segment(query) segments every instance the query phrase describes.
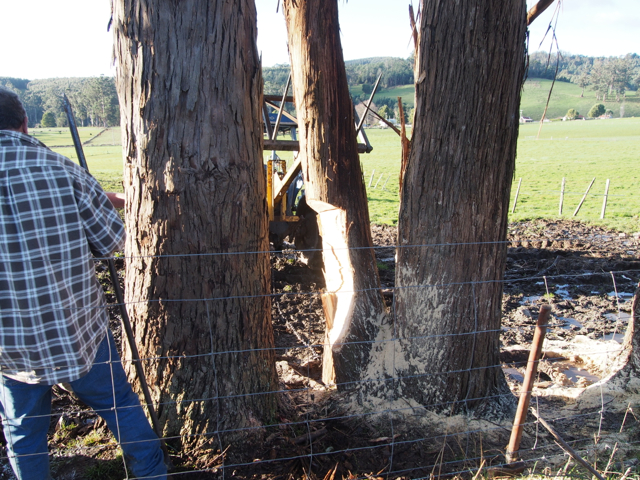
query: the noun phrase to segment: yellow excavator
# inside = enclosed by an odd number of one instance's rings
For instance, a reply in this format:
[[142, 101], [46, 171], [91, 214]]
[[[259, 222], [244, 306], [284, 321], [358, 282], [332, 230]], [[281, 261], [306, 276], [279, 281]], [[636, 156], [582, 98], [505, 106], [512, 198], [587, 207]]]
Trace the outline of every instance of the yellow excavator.
[[[280, 248], [284, 239], [288, 236], [298, 249], [316, 248], [318, 238], [318, 231], [314, 212], [307, 206], [304, 195], [304, 180], [301, 171], [301, 160], [297, 155], [299, 144], [297, 137], [298, 120], [292, 113], [294, 98], [288, 95], [291, 81], [290, 75], [283, 96], [271, 95], [264, 95], [263, 113], [264, 137], [264, 151], [272, 151], [266, 163], [267, 181], [267, 197], [270, 232], [270, 240], [276, 248]], [[380, 81], [379, 77], [368, 100], [365, 104], [365, 110], [361, 120], [354, 109], [359, 153], [370, 153], [373, 149], [363, 128], [365, 119]], [[278, 151], [295, 151], [293, 163], [287, 167], [287, 162], [277, 155]], [[289, 135], [290, 139], [278, 139], [278, 135], [282, 136]]]

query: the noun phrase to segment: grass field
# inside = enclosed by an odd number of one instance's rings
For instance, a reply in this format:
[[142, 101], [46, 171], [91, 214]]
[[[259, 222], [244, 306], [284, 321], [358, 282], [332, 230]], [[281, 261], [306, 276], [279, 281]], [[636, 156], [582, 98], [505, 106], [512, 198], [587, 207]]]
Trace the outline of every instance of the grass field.
[[[546, 118], [553, 119], [562, 118], [570, 108], [574, 108], [582, 115], [586, 116], [593, 105], [597, 103], [603, 103], [607, 110], [612, 110], [614, 118], [620, 118], [622, 110], [624, 117], [640, 117], [640, 93], [633, 91], [628, 91], [625, 98], [619, 102], [615, 101], [615, 95], [606, 102], [601, 102], [596, 100], [594, 92], [586, 88], [581, 98], [582, 90], [578, 85], [566, 82], [555, 82], [547, 112]], [[540, 120], [544, 111], [552, 84], [552, 80], [532, 78], [525, 82], [522, 93], [521, 108], [523, 114], [536, 120]], [[379, 89], [375, 98], [386, 97], [391, 98], [395, 101], [398, 96], [402, 97], [402, 101], [411, 109], [414, 105], [414, 85], [404, 85], [386, 89]], [[350, 93], [359, 95], [363, 93], [361, 84], [350, 87]]]
[[[403, 85], [390, 88], [378, 88], [374, 100], [375, 104], [375, 98], [388, 97], [396, 101], [398, 96], [402, 97], [402, 101], [407, 104], [408, 108], [412, 108], [414, 105], [414, 85]], [[351, 95], [363, 95], [362, 85], [354, 85], [349, 88]]]
[[[615, 101], [615, 96], [611, 96], [613, 101], [601, 102], [596, 100], [594, 92], [588, 89], [584, 90], [584, 96], [580, 97], [582, 89], [575, 84], [564, 82], [555, 82], [550, 100], [546, 118], [553, 119], [564, 117], [569, 109], [574, 108], [582, 115], [586, 116], [593, 105], [597, 103], [603, 103], [607, 110], [612, 110], [614, 117], [619, 118], [622, 109], [625, 117], [640, 117], [640, 96], [637, 92], [631, 91], [627, 92], [625, 100], [619, 102]], [[530, 79], [525, 82], [520, 107], [524, 115], [537, 120], [541, 120], [549, 94], [552, 81], [543, 79]]]
[[[515, 213], [511, 216], [515, 219], [534, 217], [553, 217], [558, 215], [562, 177], [566, 179], [563, 217], [572, 216], [591, 181], [596, 178], [592, 188], [576, 218], [601, 223], [625, 231], [640, 232], [640, 169], [638, 165], [640, 150], [640, 118], [591, 121], [555, 122], [543, 126], [540, 136], [536, 141], [539, 124], [521, 125], [512, 200], [512, 206], [518, 179], [522, 177], [522, 185]], [[602, 222], [600, 217], [607, 179], [611, 180], [605, 218]]]
[[[511, 198], [512, 208], [518, 181], [523, 178], [515, 212], [510, 215], [513, 220], [544, 217], [557, 218], [562, 178], [566, 178], [563, 217], [571, 217], [592, 179], [596, 179], [576, 219], [602, 224], [627, 232], [640, 232], [640, 170], [638, 163], [640, 152], [640, 118], [545, 123], [538, 138], [539, 123], [521, 125], [516, 166]], [[396, 224], [399, 205], [399, 184], [400, 148], [399, 137], [391, 130], [371, 129], [366, 132], [374, 149], [372, 153], [361, 155], [361, 162], [367, 187], [371, 220], [375, 223]], [[84, 148], [91, 171], [107, 190], [122, 191], [122, 161], [119, 143], [120, 129], [110, 129], [98, 136], [101, 129], [81, 129], [81, 137], [84, 142], [91, 140]], [[71, 145], [71, 139], [65, 129], [39, 129], [31, 132], [49, 145]], [[607, 178], [611, 181], [605, 220], [599, 220]], [[75, 160], [75, 149], [69, 147], [53, 147], [59, 152]], [[281, 157], [292, 160], [291, 152], [282, 152]]]

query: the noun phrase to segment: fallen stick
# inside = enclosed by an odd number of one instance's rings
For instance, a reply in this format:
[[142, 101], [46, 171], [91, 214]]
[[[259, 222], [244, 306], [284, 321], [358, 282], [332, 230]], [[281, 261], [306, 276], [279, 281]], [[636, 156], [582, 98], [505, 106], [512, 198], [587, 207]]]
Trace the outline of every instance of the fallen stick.
[[546, 422], [538, 413], [534, 407], [531, 407], [531, 412], [538, 420], [549, 432], [554, 438], [560, 447], [574, 459], [578, 463], [588, 470], [592, 474], [600, 480], [606, 480], [601, 475], [564, 441], [551, 425]]

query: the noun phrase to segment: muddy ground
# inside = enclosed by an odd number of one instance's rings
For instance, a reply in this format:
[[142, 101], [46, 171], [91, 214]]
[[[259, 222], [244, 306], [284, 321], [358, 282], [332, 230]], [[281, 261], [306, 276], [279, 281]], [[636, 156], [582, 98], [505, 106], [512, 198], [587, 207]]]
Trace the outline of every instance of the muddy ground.
[[[600, 403], [581, 403], [575, 400], [584, 389], [611, 373], [609, 360], [619, 349], [630, 316], [632, 295], [640, 278], [639, 235], [624, 235], [572, 221], [532, 221], [510, 225], [501, 340], [503, 369], [513, 393], [519, 391], [540, 305], [548, 302], [552, 307], [544, 356], [534, 390], [534, 405], [548, 416], [567, 441], [602, 471], [608, 462], [608, 471], [639, 476], [640, 424], [632, 405], [625, 409], [603, 394]], [[198, 460], [177, 454], [178, 478], [300, 478], [307, 474], [320, 479], [335, 468], [335, 478], [348, 478], [351, 473], [375, 479], [392, 470], [391, 478], [418, 478], [447, 473], [467, 476], [481, 465], [500, 464], [509, 435], [509, 421], [475, 420], [465, 417], [442, 418], [424, 412], [417, 414], [419, 429], [391, 416], [346, 416], [340, 395], [320, 383], [324, 317], [318, 292], [324, 285], [317, 261], [305, 262], [293, 248], [272, 254], [273, 319], [277, 352], [277, 367], [282, 391], [280, 425], [267, 430], [264, 443], [251, 455], [259, 461], [248, 467], [223, 467], [222, 462], [216, 471], [187, 473]], [[125, 478], [115, 442], [100, 419], [56, 387], [51, 431], [52, 467], [57, 479], [94, 478]], [[526, 426], [522, 444], [523, 458], [531, 460], [527, 466], [543, 473], [556, 473], [559, 467], [575, 474], [580, 473], [539, 423]], [[385, 300], [391, 305], [394, 280], [395, 227], [371, 226]], [[11, 478], [6, 462], [0, 480]]]

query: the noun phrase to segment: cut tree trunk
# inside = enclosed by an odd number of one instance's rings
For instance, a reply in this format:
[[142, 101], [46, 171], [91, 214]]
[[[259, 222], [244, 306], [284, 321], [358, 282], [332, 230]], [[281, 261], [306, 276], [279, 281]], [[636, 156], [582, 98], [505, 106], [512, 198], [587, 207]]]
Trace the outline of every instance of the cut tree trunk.
[[426, 406], [439, 410], [455, 411], [461, 406], [493, 405], [502, 398], [509, 404], [513, 402], [500, 367], [499, 354], [502, 284], [506, 260], [507, 213], [515, 161], [520, 95], [525, 63], [526, 1], [488, 0], [424, 0], [422, 7], [419, 59], [420, 74], [416, 76], [416, 108], [411, 151], [402, 189], [396, 275], [396, 320], [403, 358], [395, 361], [395, 375], [399, 377], [397, 395], [411, 398]]
[[366, 191], [359, 161], [352, 103], [350, 98], [339, 35], [337, 0], [285, 0], [283, 4], [287, 28], [294, 94], [299, 123], [300, 145], [307, 202], [318, 214], [325, 272], [326, 292], [322, 296], [327, 325], [323, 371], [323, 381], [347, 388], [359, 380], [368, 361], [372, 345], [384, 316], [385, 311], [371, 237]]
[[[114, 0], [114, 34], [118, 91], [121, 109], [125, 174], [127, 242], [126, 300], [141, 357], [149, 359], [143, 363], [165, 436], [179, 436], [187, 447], [224, 448], [228, 442], [256, 431], [229, 431], [260, 425], [275, 415], [276, 378], [270, 310], [270, 273], [265, 178], [262, 159], [262, 77], [256, 42], [256, 12], [253, 0], [229, 2], [219, 0], [172, 2], [156, 0]], [[128, 377], [136, 384], [132, 367]]]
[[619, 357], [611, 363], [622, 366], [607, 382], [610, 388], [617, 388], [621, 391], [627, 393], [640, 394], [640, 283], [636, 289], [632, 305], [632, 313]]

